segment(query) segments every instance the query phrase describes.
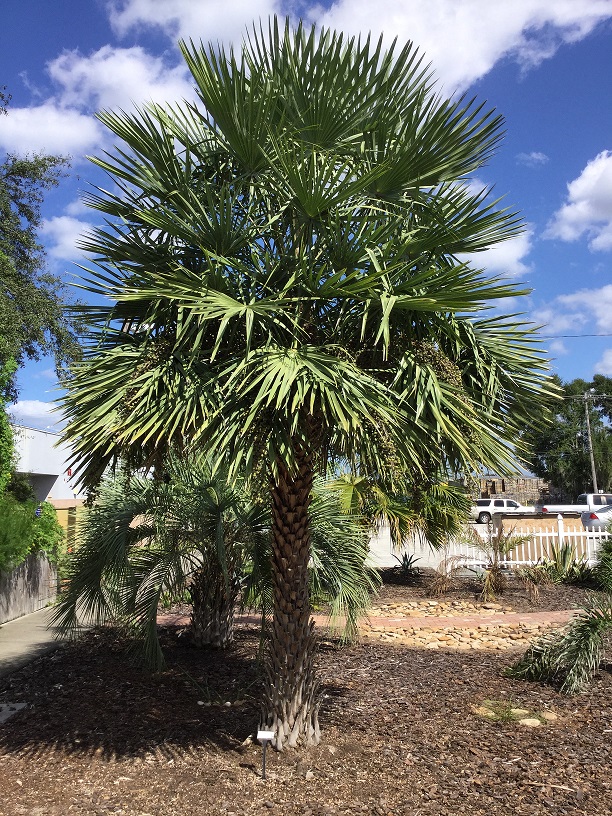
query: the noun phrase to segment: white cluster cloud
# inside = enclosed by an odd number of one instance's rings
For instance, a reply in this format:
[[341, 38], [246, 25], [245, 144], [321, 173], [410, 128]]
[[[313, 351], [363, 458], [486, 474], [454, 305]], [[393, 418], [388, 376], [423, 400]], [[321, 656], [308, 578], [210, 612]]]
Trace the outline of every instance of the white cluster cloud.
[[[301, 4], [302, 17], [353, 34], [384, 33], [388, 39], [397, 36], [400, 42], [414, 41], [433, 64], [437, 74], [449, 89], [464, 88], [488, 72], [500, 58], [509, 56], [527, 69], [554, 55], [560, 45], [582, 39], [601, 22], [612, 15], [612, 0], [521, 0], [511, 3], [495, 3], [490, 0], [412, 0], [400, 3], [395, 0], [338, 0], [327, 9], [318, 2]], [[265, 20], [272, 13], [292, 13], [295, 3], [277, 0], [122, 0], [109, 0], [107, 5], [112, 26], [120, 36], [135, 27], [158, 27], [173, 40], [178, 37], [209, 41], [223, 40], [238, 41], [252, 20]]]
[[[552, 351], [558, 354], [568, 353], [562, 338], [553, 336], [557, 335], [606, 334], [612, 332], [612, 284], [607, 284], [602, 287], [591, 289], [582, 289], [572, 293], [557, 296], [548, 306], [540, 309], [532, 317], [537, 324], [543, 326], [542, 333], [553, 337], [546, 340], [546, 345]], [[612, 376], [612, 350], [607, 350], [595, 367], [594, 372]]]
[[59, 430], [65, 423], [61, 415], [57, 412], [55, 403], [45, 402], [41, 400], [20, 400], [9, 408], [9, 414], [10, 418], [15, 424], [42, 429], [49, 429], [55, 431]]
[[608, 377], [612, 377], [612, 349], [607, 349], [603, 354], [601, 359], [596, 363], [594, 373], [598, 373]]
[[423, 50], [427, 60], [432, 62], [437, 74], [448, 89], [465, 88], [489, 71], [501, 57], [512, 57], [524, 68], [532, 67], [553, 56], [560, 45], [581, 39], [593, 30], [598, 23], [612, 15], [612, 2], [608, 0], [521, 0], [509, 4], [485, 0], [416, 0], [400, 3], [395, 0], [337, 0], [327, 12], [319, 13], [320, 6], [314, 6], [311, 15], [326, 25], [354, 33], [371, 31], [376, 34], [383, 32], [389, 37], [397, 36], [400, 42], [411, 39]]
[[459, 256], [460, 260], [469, 261], [474, 267], [482, 269], [492, 275], [499, 275], [516, 278], [527, 275], [531, 271], [531, 267], [525, 260], [532, 248], [533, 229], [529, 228], [516, 237], [494, 245], [490, 248], [481, 252], [463, 255]]
[[168, 102], [194, 97], [193, 83], [189, 81], [187, 67], [175, 56], [171, 63], [159, 56], [153, 56], [140, 47], [122, 48], [107, 45], [88, 55], [83, 55], [78, 50], [65, 51], [46, 66], [57, 92], [41, 104], [33, 107], [11, 108], [10, 116], [2, 117], [0, 123], [0, 146], [9, 151], [20, 152], [44, 152], [71, 155], [76, 162], [87, 152], [96, 151], [105, 144], [107, 137], [104, 127], [92, 115], [100, 109], [132, 109], [134, 105], [151, 101]]
[[83, 221], [69, 215], [64, 215], [42, 221], [41, 233], [44, 237], [48, 255], [53, 259], [72, 261], [79, 254], [77, 243], [92, 226], [89, 222]]
[[48, 65], [49, 75], [61, 88], [60, 105], [93, 110], [113, 108], [131, 109], [136, 104], [151, 101], [163, 102], [193, 97], [192, 83], [187, 79], [188, 71], [182, 63], [169, 64], [160, 57], [149, 54], [142, 47], [118, 48], [106, 45], [87, 57], [76, 50], [64, 52]]
[[102, 141], [102, 127], [93, 117], [76, 108], [66, 108], [53, 99], [35, 107], [25, 108], [11, 107], [10, 116], [0, 117], [0, 147], [7, 151], [21, 154], [26, 153], [46, 152], [52, 154], [70, 155], [77, 158], [92, 147]]
[[517, 237], [494, 245], [485, 251], [471, 256], [473, 263], [487, 270], [487, 272], [495, 275], [499, 274], [508, 277], [520, 277], [528, 274], [532, 268], [524, 260], [531, 250], [532, 244], [533, 230], [527, 229]]
[[111, 0], [107, 4], [111, 25], [119, 36], [124, 36], [130, 29], [141, 27], [158, 27], [173, 41], [178, 39], [212, 41], [240, 42], [248, 24], [259, 20], [266, 21], [270, 15], [286, 13], [280, 0], [193, 0]]
[[555, 214], [547, 229], [546, 236], [552, 238], [558, 238], [564, 241], [576, 241], [584, 235], [588, 237], [591, 250], [612, 250], [612, 151], [604, 150], [588, 163], [580, 175], [568, 184], [568, 193], [566, 202]]
[[516, 157], [517, 163], [525, 165], [529, 167], [535, 167], [548, 163], [549, 158], [546, 154], [536, 151], [528, 153], [519, 153]]
[[608, 284], [598, 289], [584, 289], [570, 294], [558, 296], [556, 300], [558, 304], [573, 311], [575, 315], [582, 314], [589, 317], [595, 321], [596, 331], [600, 333], [612, 331], [612, 284]]

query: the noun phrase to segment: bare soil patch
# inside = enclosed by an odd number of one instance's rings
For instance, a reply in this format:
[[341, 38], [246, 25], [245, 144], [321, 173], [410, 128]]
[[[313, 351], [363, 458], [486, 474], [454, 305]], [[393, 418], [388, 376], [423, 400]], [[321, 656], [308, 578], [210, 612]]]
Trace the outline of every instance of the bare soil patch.
[[[235, 646], [226, 653], [197, 651], [169, 627], [162, 633], [169, 667], [155, 676], [126, 659], [126, 640], [111, 631], [92, 632], [0, 682], [0, 702], [27, 702], [27, 706], [0, 726], [0, 816], [43, 816], [127, 814], [131, 816], [184, 816], [230, 814], [417, 816], [540, 814], [586, 814], [608, 816], [612, 813], [612, 672], [602, 668], [588, 694], [573, 698], [562, 697], [553, 688], [509, 680], [500, 674], [511, 658], [503, 654], [421, 650], [377, 642], [342, 648], [325, 639], [318, 653], [318, 667], [325, 694], [321, 715], [324, 742], [313, 750], [268, 754], [268, 781], [261, 780], [261, 749], [249, 740], [258, 724], [261, 672], [257, 662], [258, 634], [255, 626], [239, 626]], [[529, 727], [503, 714], [512, 708], [529, 713], [522, 718], [540, 721], [539, 727]], [[385, 587], [383, 594], [418, 592], [420, 587]], [[501, 714], [496, 720], [484, 713], [492, 708]]]

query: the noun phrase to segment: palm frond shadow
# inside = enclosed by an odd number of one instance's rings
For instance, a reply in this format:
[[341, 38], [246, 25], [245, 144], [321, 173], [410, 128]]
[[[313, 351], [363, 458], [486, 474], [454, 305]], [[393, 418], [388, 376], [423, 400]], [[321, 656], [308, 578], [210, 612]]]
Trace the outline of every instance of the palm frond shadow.
[[[131, 758], [166, 762], [173, 759], [197, 759], [198, 748], [213, 746], [220, 751], [243, 752], [244, 742], [258, 727], [260, 712], [260, 694], [263, 682], [261, 664], [256, 658], [259, 631], [253, 627], [236, 631], [236, 644], [229, 651], [196, 650], [169, 631], [162, 629], [161, 638], [166, 658], [166, 669], [160, 673], [152, 673], [136, 661], [126, 660], [126, 641], [110, 629], [91, 630], [81, 640], [70, 642], [53, 654], [44, 656], [0, 683], [0, 694], [8, 688], [18, 688], [27, 707], [4, 725], [0, 735], [0, 750], [39, 759], [58, 751], [66, 755], [85, 755], [109, 761]], [[325, 708], [331, 708], [345, 692], [341, 685], [326, 685], [327, 702]]]

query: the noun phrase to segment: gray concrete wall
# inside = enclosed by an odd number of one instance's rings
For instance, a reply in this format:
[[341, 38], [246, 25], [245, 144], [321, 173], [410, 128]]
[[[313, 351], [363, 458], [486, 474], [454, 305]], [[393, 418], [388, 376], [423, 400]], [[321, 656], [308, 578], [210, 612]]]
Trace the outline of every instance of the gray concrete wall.
[[0, 572], [0, 624], [39, 610], [53, 601], [57, 593], [57, 570], [42, 553], [31, 553], [20, 566], [9, 572]]

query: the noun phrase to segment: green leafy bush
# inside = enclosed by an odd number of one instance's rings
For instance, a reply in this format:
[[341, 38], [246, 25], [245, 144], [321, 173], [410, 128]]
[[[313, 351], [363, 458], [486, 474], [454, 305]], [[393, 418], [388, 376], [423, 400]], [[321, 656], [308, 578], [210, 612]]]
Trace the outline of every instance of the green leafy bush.
[[64, 538], [64, 532], [58, 522], [54, 507], [46, 502], [40, 505], [40, 516], [36, 515], [38, 505], [36, 501], [19, 502], [13, 495], [7, 494], [0, 496], [0, 571], [6, 571], [20, 565], [31, 552], [44, 551], [53, 563], [58, 560]]
[[27, 556], [31, 549], [32, 533], [35, 509], [29, 504], [20, 503], [13, 496], [5, 495], [0, 498], [0, 570], [8, 570], [22, 562]]
[[13, 435], [6, 409], [7, 398], [6, 393], [16, 368], [15, 360], [10, 359], [3, 363], [0, 359], [0, 495], [3, 494], [10, 480], [13, 471], [14, 445]]
[[6, 492], [12, 495], [18, 502], [23, 503], [29, 501], [36, 502], [36, 497], [31, 484], [26, 474], [13, 472], [11, 475], [6, 488]]

